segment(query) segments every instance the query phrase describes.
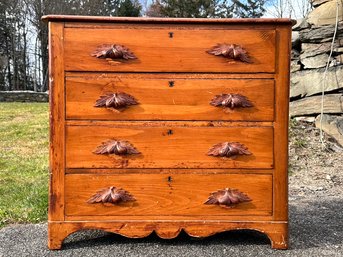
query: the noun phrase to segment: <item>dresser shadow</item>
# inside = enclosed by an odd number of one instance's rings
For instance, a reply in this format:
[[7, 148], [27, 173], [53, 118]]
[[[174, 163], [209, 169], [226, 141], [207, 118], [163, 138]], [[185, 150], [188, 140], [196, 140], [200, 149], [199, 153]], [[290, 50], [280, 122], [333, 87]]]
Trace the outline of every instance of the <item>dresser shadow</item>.
[[[343, 199], [322, 200], [318, 199], [314, 200], [308, 200], [302, 201], [296, 200], [290, 201], [290, 209], [289, 207], [290, 217], [289, 250], [331, 247], [337, 248], [342, 244], [343, 232], [343, 221], [342, 217], [343, 209]], [[138, 246], [142, 248], [177, 246], [188, 246], [192, 247], [208, 245], [239, 246], [253, 245], [266, 247], [270, 248], [270, 242], [267, 236], [262, 233], [251, 230], [236, 230], [219, 233], [209, 237], [201, 238], [190, 237], [183, 231], [175, 239], [161, 239], [154, 233], [145, 238], [132, 239], [112, 233], [105, 232], [100, 230], [84, 230], [72, 234], [65, 240], [62, 249], [63, 250], [98, 247], [106, 247], [115, 248], [119, 246], [123, 247], [134, 248]]]
[[191, 237], [182, 231], [175, 239], [163, 239], [157, 236], [154, 232], [147, 237], [134, 239], [125, 237], [117, 234], [105, 232], [100, 230], [83, 230], [85, 231], [80, 231], [73, 234], [68, 237], [63, 244], [62, 251], [65, 250], [93, 247], [129, 247], [127, 248], [137, 247], [138, 244], [141, 248], [161, 247], [178, 246], [183, 247], [181, 246], [191, 247], [211, 245], [235, 246], [246, 245], [265, 245], [270, 248], [270, 242], [267, 236], [257, 231], [251, 230], [237, 230], [221, 232], [208, 237], [200, 238]]

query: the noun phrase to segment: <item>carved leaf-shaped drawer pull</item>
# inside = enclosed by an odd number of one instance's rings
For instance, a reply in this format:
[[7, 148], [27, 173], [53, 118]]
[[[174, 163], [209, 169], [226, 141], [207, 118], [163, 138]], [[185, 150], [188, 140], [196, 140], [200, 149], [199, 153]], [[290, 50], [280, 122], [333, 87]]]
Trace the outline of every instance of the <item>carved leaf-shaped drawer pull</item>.
[[217, 95], [212, 99], [210, 103], [213, 106], [218, 107], [231, 108], [229, 109], [239, 108], [243, 108], [252, 107], [253, 105], [248, 99], [247, 97], [240, 94], [220, 94], [222, 95]]
[[87, 203], [92, 203], [90, 204], [97, 203], [110, 203], [114, 204], [122, 202], [135, 201], [137, 200], [128, 192], [121, 188], [117, 188], [113, 186], [110, 187], [106, 188], [100, 190], [89, 199], [88, 199]]
[[115, 139], [113, 140], [109, 140], [105, 142], [104, 142], [99, 146], [96, 149], [93, 153], [98, 154], [108, 154], [125, 155], [138, 154], [140, 153], [132, 144], [127, 141], [120, 141]]
[[119, 93], [107, 93], [106, 95], [100, 96], [100, 98], [96, 100], [94, 107], [98, 107], [113, 108], [117, 110], [125, 108], [131, 105], [137, 105], [138, 103], [136, 99], [132, 96], [126, 93], [122, 92], [117, 92]]
[[246, 51], [241, 46], [234, 44], [229, 44], [223, 43], [225, 44], [218, 44], [210, 49], [211, 50], [205, 51], [208, 53], [217, 56], [222, 56], [229, 59], [238, 60], [243, 62], [250, 63], [252, 62]]
[[219, 190], [211, 193], [209, 197], [205, 203], [203, 204], [209, 204], [220, 205], [222, 206], [231, 208], [235, 206], [240, 203], [252, 201], [247, 195], [241, 192], [237, 189], [225, 188], [226, 189]]
[[113, 59], [125, 59], [123, 60], [137, 59], [137, 58], [129, 49], [122, 45], [116, 44], [104, 44], [99, 46], [98, 46], [96, 50], [91, 54], [91, 56], [99, 58], [104, 58], [104, 59], [108, 58]]
[[211, 156], [220, 157], [228, 157], [235, 158], [239, 155], [251, 155], [251, 152], [249, 152], [247, 147], [244, 145], [238, 142], [222, 142], [224, 143], [219, 143], [211, 147], [208, 152], [207, 155]]

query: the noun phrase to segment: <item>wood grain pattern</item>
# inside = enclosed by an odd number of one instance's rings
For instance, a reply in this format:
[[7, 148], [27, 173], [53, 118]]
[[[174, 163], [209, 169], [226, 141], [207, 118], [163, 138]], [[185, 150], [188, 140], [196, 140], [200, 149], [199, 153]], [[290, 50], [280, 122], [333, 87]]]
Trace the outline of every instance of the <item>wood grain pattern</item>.
[[232, 230], [248, 229], [257, 231], [267, 235], [271, 242], [272, 248], [277, 249], [287, 249], [288, 245], [288, 226], [287, 222], [256, 222], [214, 221], [210, 220], [202, 221], [174, 221], [167, 219], [168, 220], [142, 221], [133, 221], [85, 222], [78, 221], [65, 223], [57, 222], [49, 222], [49, 233], [50, 235], [48, 243], [50, 249], [60, 249], [65, 238], [76, 231], [87, 229], [100, 229], [127, 237], [132, 238], [140, 238], [149, 236], [150, 234], [154, 232], [161, 238], [169, 239], [177, 237], [180, 233], [182, 231], [193, 237], [198, 237], [198, 238], [210, 236], [222, 232]]
[[[67, 71], [112, 71], [151, 72], [155, 71], [162, 72], [239, 72], [243, 73], [260, 72], [274, 72], [275, 68], [275, 30], [230, 30], [229, 26], [224, 30], [220, 31], [212, 30], [206, 30], [186, 29], [182, 26], [170, 25], [166, 27], [161, 26], [159, 29], [142, 29], [129, 26], [125, 29], [121, 28], [105, 29], [100, 28], [96, 29], [82, 28], [65, 28], [65, 66]], [[91, 54], [98, 46], [104, 44], [117, 44], [124, 45], [136, 54], [137, 60], [110, 61], [92, 57]], [[246, 50], [250, 57], [252, 63], [243, 63], [239, 61], [229, 61], [225, 58], [210, 55], [205, 51], [219, 43], [237, 44], [242, 46]], [[173, 38], [169, 37], [169, 31], [173, 31]]]
[[142, 24], [147, 23], [157, 24], [161, 23], [174, 24], [172, 23], [193, 24], [191, 25], [200, 24], [243, 24], [247, 26], [258, 24], [268, 25], [268, 23], [277, 24], [277, 25], [284, 24], [289, 25], [287, 26], [295, 25], [296, 21], [288, 18], [178, 18], [144, 17], [121, 17], [99, 16], [91, 16], [69, 15], [56, 15], [46, 15], [42, 17], [42, 21], [54, 21], [73, 22], [69, 24], [80, 22], [84, 23], [83, 24], [100, 22], [123, 23], [138, 23]]
[[[273, 127], [273, 122], [258, 122], [252, 121], [254, 122], [240, 121], [195, 121], [191, 122], [187, 121], [151, 121], [115, 121], [116, 126], [124, 128], [125, 127], [135, 125], [135, 126], [152, 127], [167, 127], [165, 128], [172, 127], [212, 127]], [[94, 120], [66, 120], [65, 123], [70, 126], [81, 126], [98, 125], [100, 126], [113, 123], [112, 121]]]
[[49, 121], [50, 125], [49, 162], [50, 179], [49, 192], [49, 206], [48, 219], [51, 221], [60, 221], [64, 220], [64, 187], [65, 151], [64, 153], [65, 145], [64, 137], [65, 133], [65, 124], [64, 120], [65, 114], [64, 76], [63, 43], [63, 23], [49, 23], [49, 92], [50, 90], [49, 99]]
[[[99, 220], [99, 216], [95, 215], [84, 215], [80, 216], [76, 215], [70, 216], [65, 216], [65, 221], [69, 222], [76, 221], [86, 221], [84, 222], [93, 221], [103, 222], [106, 221], [159, 221], [165, 219], [177, 221], [185, 221], [183, 222], [192, 221], [199, 221], [206, 222], [204, 221], [214, 220], [218, 222], [229, 220], [234, 221], [258, 221], [265, 222], [274, 220], [272, 215], [265, 216], [255, 215], [246, 216], [244, 215], [231, 215], [226, 218], [222, 218], [226, 215], [214, 215], [214, 214], [210, 216], [208, 215], [199, 216], [195, 215], [170, 215], [166, 216], [160, 215], [148, 215], [142, 216], [136, 215], [132, 215], [127, 218], [123, 215], [113, 215], [104, 217], [105, 220]], [[219, 208], [226, 208], [222, 207], [215, 205]], [[229, 207], [225, 209], [230, 209]]]
[[[171, 175], [163, 174], [148, 174], [137, 176], [134, 174], [98, 175], [76, 174], [66, 176], [66, 194], [65, 198], [66, 204], [65, 212], [67, 216], [95, 215], [98, 220], [112, 219], [108, 216], [114, 215], [127, 217], [133, 215], [137, 216], [154, 215], [167, 216], [171, 215], [210, 216], [225, 216], [219, 219], [230, 219], [231, 215], [254, 216], [270, 216], [272, 213], [272, 175], [225, 174], [213, 175], [177, 174]], [[235, 207], [230, 209], [215, 205], [206, 205], [204, 203], [212, 192], [225, 187], [236, 188], [245, 193], [253, 200], [239, 204]], [[115, 206], [111, 204], [90, 204], [86, 202], [93, 194], [103, 188], [109, 187], [114, 185], [120, 188], [125, 188], [128, 192], [135, 197], [136, 201], [132, 202], [119, 203]]]
[[[193, 237], [202, 237], [233, 229], [253, 229], [267, 234], [274, 249], [286, 249], [288, 245], [287, 139], [290, 41], [292, 19], [201, 19], [98, 17], [52, 15], [42, 18], [49, 22], [50, 90], [50, 189], [49, 203], [48, 244], [50, 249], [60, 249], [64, 238], [73, 232], [84, 229], [101, 229], [132, 238], [144, 237], [154, 232], [161, 238], [175, 238], [182, 230]], [[117, 90], [132, 95], [140, 103], [123, 110], [115, 111], [94, 107], [96, 99], [108, 92]], [[233, 208], [204, 204], [211, 193], [225, 188], [234, 188], [247, 195], [252, 201], [241, 203]], [[123, 188], [132, 194], [137, 201], [115, 204], [86, 202], [101, 189], [112, 186]], [[92, 152], [103, 142], [114, 139], [130, 141], [141, 153], [132, 156], [99, 155]], [[120, 44], [130, 49], [138, 59], [132, 60], [110, 60], [90, 56], [102, 44]], [[235, 159], [207, 156], [208, 149], [221, 142], [238, 142], [245, 145], [251, 155], [239, 156]], [[251, 59], [251, 63], [230, 60], [205, 53], [214, 46], [223, 43], [240, 45]], [[227, 110], [209, 105], [214, 96], [229, 93], [244, 95], [252, 104], [246, 108]]]
[[[157, 75], [153, 78], [142, 75], [138, 76], [122, 75], [111, 75], [103, 78], [101, 74], [95, 74], [90, 76], [70, 77], [66, 77], [66, 105], [67, 119], [117, 120], [223, 120], [272, 121], [274, 118], [274, 81], [270, 79], [222, 79], [219, 75], [217, 79], [197, 79], [193, 77], [182, 79], [174, 79], [162, 78]], [[94, 107], [95, 101], [102, 95], [108, 92], [124, 92], [135, 97], [139, 103], [120, 112], [114, 111], [110, 109]], [[244, 95], [252, 102], [254, 106], [247, 108], [236, 108], [232, 110], [210, 105], [211, 100], [217, 95], [223, 94], [227, 94], [231, 93]], [[173, 87], [168, 86], [170, 81], [173, 81]]]
[[95, 174], [93, 173], [100, 174], [134, 174], [138, 176], [142, 174], [154, 174], [158, 173], [159, 174], [205, 174], [209, 175], [214, 174], [228, 174], [232, 173], [247, 174], [273, 174], [275, 170], [271, 169], [197, 169], [167, 169], [144, 169], [140, 168], [134, 169], [125, 169], [127, 168], [119, 169], [103, 169], [99, 168], [95, 169], [91, 169], [83, 168], [79, 169], [66, 169], [66, 174]]
[[250, 73], [246, 74], [242, 73], [219, 73], [221, 74], [215, 73], [134, 73], [120, 72], [110, 73], [112, 72], [105, 73], [101, 73], [82, 71], [65, 71], [65, 77], [81, 77], [85, 76], [87, 77], [91, 77], [98, 74], [98, 79], [103, 79], [117, 77], [135, 78], [138, 79], [142, 77], [146, 79], [192, 79], [190, 78], [197, 79], [219, 79], [217, 78], [224, 79], [274, 79], [274, 74], [270, 73]]
[[[247, 128], [243, 127], [190, 127], [186, 128], [180, 127], [148, 127], [138, 126], [133, 123], [126, 127], [117, 127], [115, 123], [105, 123], [101, 126], [68, 126], [66, 130], [66, 164], [68, 168], [273, 168], [273, 129], [270, 127], [251, 127]], [[126, 156], [108, 155], [107, 156], [92, 154], [93, 150], [101, 143], [110, 139], [126, 140], [133, 144], [140, 151], [139, 155]], [[220, 158], [207, 155], [208, 149], [214, 145], [214, 144], [226, 141], [240, 142], [246, 146], [252, 154], [237, 157], [235, 160], [225, 157]]]
[[279, 47], [277, 53], [277, 58], [278, 66], [276, 74], [276, 99], [277, 105], [275, 106], [276, 110], [275, 121], [274, 125], [275, 133], [274, 149], [275, 166], [274, 187], [274, 203], [275, 209], [274, 216], [275, 220], [281, 221], [288, 220], [288, 122], [289, 118], [287, 114], [289, 113], [289, 80], [291, 37], [291, 31], [288, 26], [280, 26], [277, 30], [277, 39]]

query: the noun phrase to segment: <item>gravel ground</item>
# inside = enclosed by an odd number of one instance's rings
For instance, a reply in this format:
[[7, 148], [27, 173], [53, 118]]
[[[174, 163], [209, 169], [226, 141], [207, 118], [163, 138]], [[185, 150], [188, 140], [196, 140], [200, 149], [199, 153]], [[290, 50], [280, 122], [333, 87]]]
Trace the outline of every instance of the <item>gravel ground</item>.
[[324, 134], [324, 146], [320, 143], [319, 129], [315, 128], [314, 123], [300, 122], [291, 122], [289, 150], [289, 196], [305, 196], [310, 195], [319, 197], [338, 196], [343, 196], [343, 150], [342, 146], [337, 145], [332, 138]]
[[32, 256], [36, 257], [45, 256], [80, 256], [84, 257], [91, 256], [162, 256], [197, 256], [245, 256], [293, 256], [302, 257], [343, 256], [343, 200], [339, 197], [329, 197], [325, 198], [293, 196], [290, 202], [290, 250], [272, 250], [268, 239], [262, 234], [251, 231], [226, 232], [204, 239], [195, 239], [183, 234], [173, 240], [163, 240], [154, 235], [144, 239], [129, 239], [113, 234], [97, 231], [86, 231], [73, 234], [65, 240], [62, 250], [58, 251], [48, 251], [47, 246], [47, 224], [25, 225], [13, 225], [2, 229], [0, 235], [0, 257], [15, 256]]
[[326, 144], [324, 150], [318, 138], [319, 132], [311, 123], [301, 122], [293, 122], [290, 134], [290, 188], [289, 192], [290, 208], [290, 250], [271, 250], [268, 238], [262, 234], [252, 231], [234, 231], [221, 233], [205, 239], [196, 239], [183, 234], [173, 240], [163, 240], [154, 235], [141, 239], [129, 239], [113, 234], [100, 231], [84, 231], [73, 234], [66, 239], [61, 251], [48, 251], [47, 246], [47, 224], [11, 225], [0, 230], [0, 257], [14, 257], [66, 256], [81, 257], [94, 256], [186, 256], [212, 256], [293, 256], [302, 257], [343, 256], [343, 169], [342, 156], [343, 150], [330, 138], [326, 136]]

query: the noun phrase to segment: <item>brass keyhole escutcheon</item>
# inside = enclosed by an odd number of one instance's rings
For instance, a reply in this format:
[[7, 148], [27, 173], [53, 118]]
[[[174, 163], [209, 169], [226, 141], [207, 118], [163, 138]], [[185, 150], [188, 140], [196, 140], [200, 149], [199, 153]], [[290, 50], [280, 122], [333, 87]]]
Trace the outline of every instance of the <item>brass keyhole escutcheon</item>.
[[169, 81], [169, 87], [174, 87], [175, 83], [174, 81]]

